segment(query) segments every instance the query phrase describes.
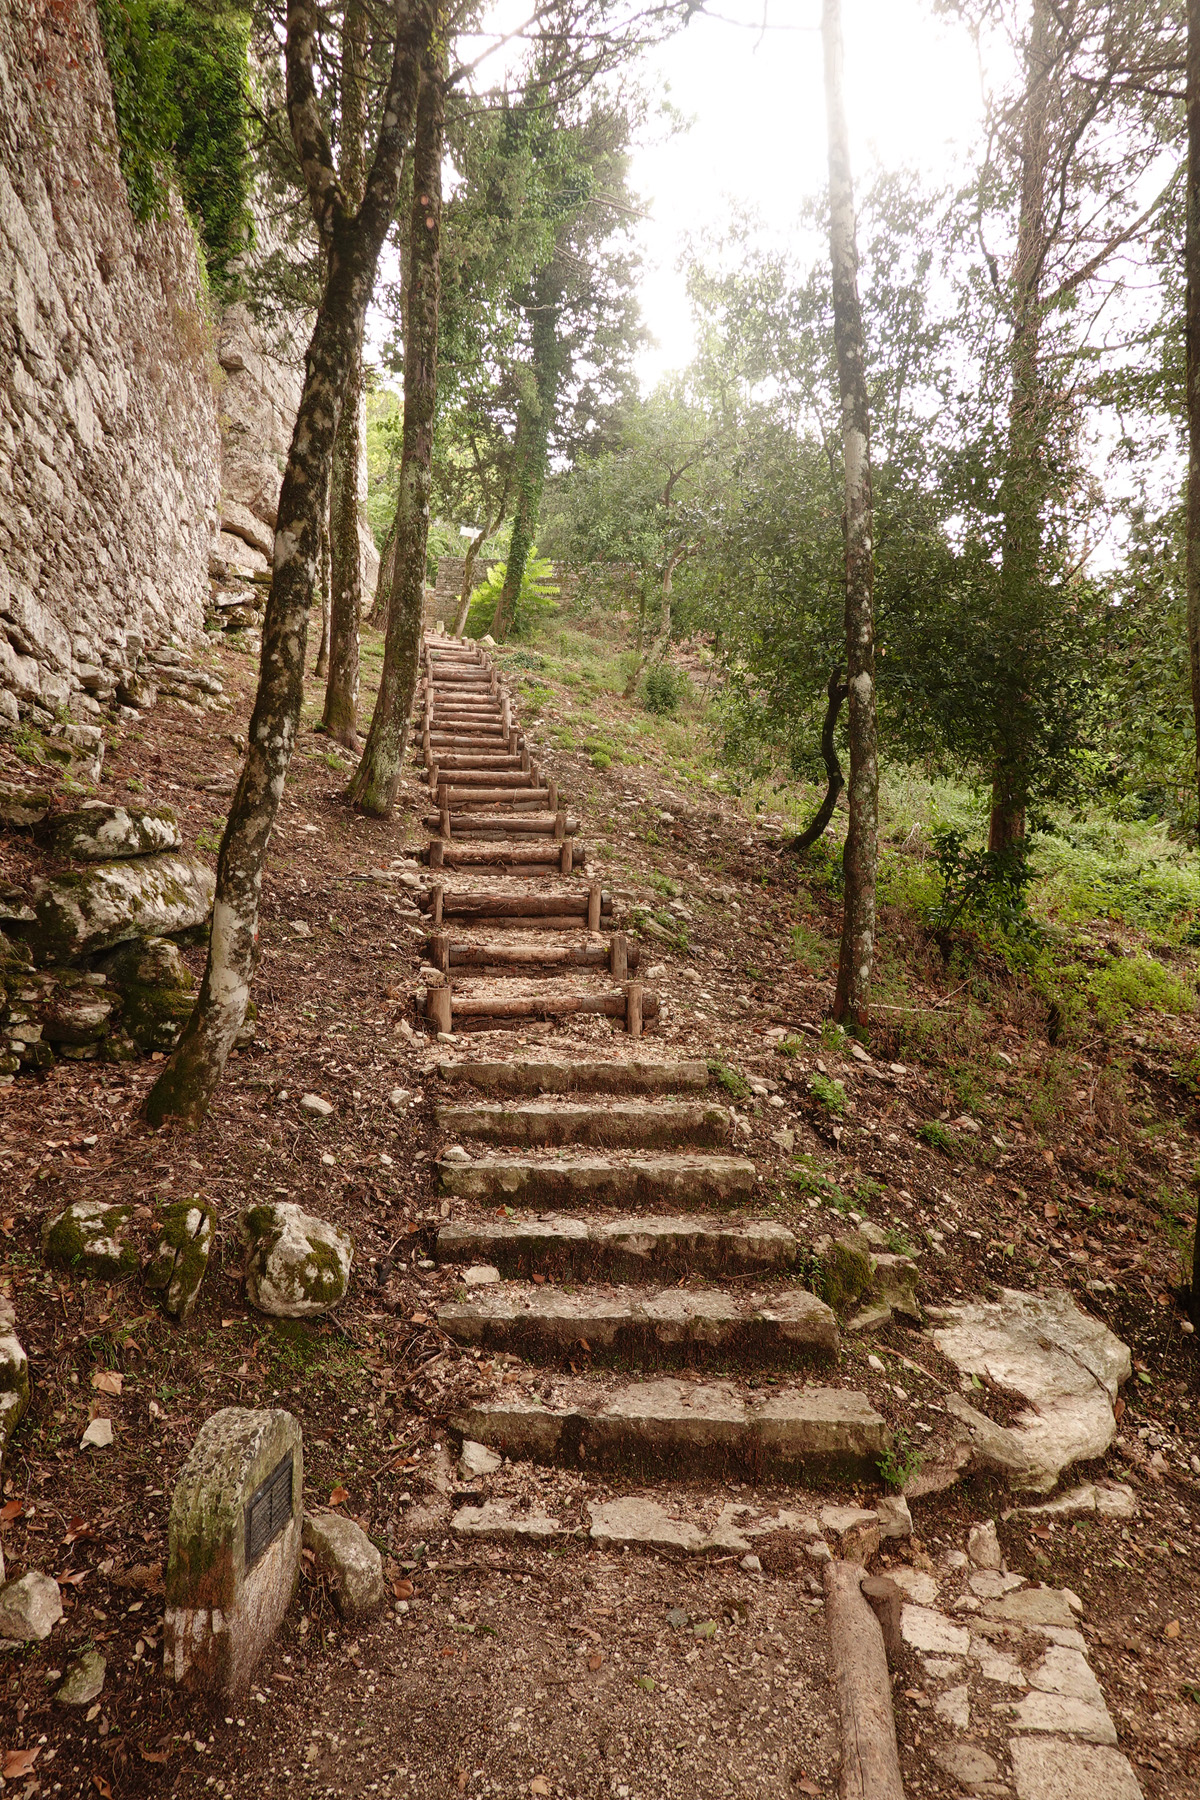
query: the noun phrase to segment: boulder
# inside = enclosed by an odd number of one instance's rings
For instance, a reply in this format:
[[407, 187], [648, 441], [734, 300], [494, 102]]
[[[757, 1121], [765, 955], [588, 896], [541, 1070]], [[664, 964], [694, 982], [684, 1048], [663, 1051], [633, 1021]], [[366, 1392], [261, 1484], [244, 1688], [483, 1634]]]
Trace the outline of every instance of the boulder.
[[141, 1259], [137, 1247], [123, 1238], [133, 1212], [132, 1206], [80, 1200], [47, 1221], [42, 1234], [43, 1255], [48, 1265], [90, 1277], [125, 1278], [137, 1272]]
[[226, 497], [221, 507], [221, 532], [235, 537], [259, 551], [260, 555], [269, 563], [274, 551], [274, 532], [265, 522], [261, 520], [246, 506], [236, 500]]
[[63, 1615], [60, 1587], [54, 1579], [39, 1571], [31, 1570], [18, 1578], [0, 1585], [0, 1639], [20, 1642], [43, 1641]]
[[214, 1227], [214, 1214], [209, 1208], [196, 1202], [176, 1202], [164, 1208], [162, 1214], [162, 1232], [155, 1256], [147, 1268], [145, 1279], [147, 1287], [160, 1295], [164, 1310], [182, 1322], [186, 1321], [195, 1305], [207, 1266]]
[[146, 672], [129, 672], [119, 681], [116, 691], [116, 697], [120, 704], [138, 710], [152, 710], [157, 703], [158, 691], [156, 681]]
[[333, 1580], [335, 1603], [342, 1618], [352, 1621], [369, 1617], [380, 1609], [386, 1599], [381, 1554], [364, 1531], [352, 1519], [330, 1512], [312, 1514], [305, 1512], [303, 1524], [303, 1546], [313, 1552], [315, 1567]]
[[1004, 1289], [998, 1302], [940, 1309], [931, 1336], [938, 1349], [961, 1370], [965, 1387], [973, 1376], [1027, 1404], [1012, 1426], [1000, 1426], [958, 1395], [950, 1395], [946, 1404], [976, 1462], [1003, 1473], [1015, 1488], [1048, 1493], [1071, 1462], [1103, 1457], [1117, 1431], [1113, 1408], [1119, 1385], [1131, 1372], [1130, 1349], [1061, 1290], [1036, 1294]]
[[115, 1002], [103, 990], [103, 986], [77, 975], [54, 982], [37, 1005], [43, 1040], [57, 1047], [75, 1048], [97, 1044], [105, 1035]]
[[34, 923], [19, 928], [36, 961], [43, 964], [72, 963], [137, 937], [170, 935], [204, 924], [210, 914], [215, 888], [215, 876], [205, 863], [189, 855], [165, 853], [94, 865], [87, 870], [37, 882], [33, 892]]
[[0, 786], [0, 828], [13, 829], [35, 825], [47, 816], [50, 804], [48, 796], [39, 790]]
[[152, 937], [126, 944], [99, 963], [110, 985], [121, 994], [122, 1022], [126, 1034], [144, 1051], [171, 1050], [192, 1010], [195, 982], [176, 945], [167, 938]]
[[55, 1693], [55, 1699], [58, 1704], [66, 1706], [86, 1706], [99, 1697], [103, 1689], [106, 1675], [106, 1659], [97, 1651], [93, 1649], [84, 1652], [68, 1669], [65, 1678]]
[[256, 1308], [274, 1316], [301, 1317], [329, 1311], [345, 1295], [353, 1258], [353, 1242], [349, 1234], [290, 1203], [267, 1203], [248, 1209], [241, 1221], [242, 1234], [249, 1248], [246, 1276], [247, 1296]]
[[53, 853], [78, 861], [96, 863], [181, 849], [182, 839], [178, 823], [173, 813], [166, 809], [140, 809], [93, 800], [76, 811], [52, 814], [39, 829], [38, 836]]
[[12, 1303], [0, 1295], [0, 1470], [2, 1470], [8, 1445], [17, 1426], [28, 1406], [30, 1394], [27, 1356], [15, 1332], [15, 1321]]

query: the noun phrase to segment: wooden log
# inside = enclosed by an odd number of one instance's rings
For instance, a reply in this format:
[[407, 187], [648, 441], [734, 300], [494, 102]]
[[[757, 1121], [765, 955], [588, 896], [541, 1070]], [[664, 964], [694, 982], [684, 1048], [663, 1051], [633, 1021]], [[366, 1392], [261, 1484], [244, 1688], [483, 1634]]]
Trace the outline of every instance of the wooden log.
[[546, 810], [552, 813], [558, 813], [558, 788], [556, 780], [550, 779], [546, 789], [547, 799]]
[[[527, 894], [469, 893], [457, 894], [443, 892], [442, 917], [469, 919], [477, 915], [514, 920], [534, 918], [548, 919], [556, 924], [562, 921], [583, 919], [590, 898], [581, 894]], [[601, 893], [600, 906], [602, 914], [612, 914], [613, 896]], [[423, 897], [418, 894], [417, 902], [420, 907]]]
[[[553, 816], [543, 813], [528, 814], [491, 814], [457, 811], [453, 813], [455, 837], [486, 835], [493, 837], [535, 835], [551, 836], [559, 840], [576, 835], [580, 823], [561, 812]], [[449, 807], [442, 807], [439, 815], [427, 815], [423, 821], [425, 828], [431, 832], [440, 830], [442, 837], [450, 836], [449, 821], [451, 814]]]
[[438, 882], [432, 885], [429, 891], [430, 909], [432, 923], [436, 926], [441, 926], [443, 919], [443, 910], [445, 902], [445, 890], [444, 883]]
[[520, 768], [519, 759], [502, 752], [495, 753], [483, 752], [468, 753], [440, 752], [436, 766], [449, 780], [459, 782], [487, 782], [491, 784], [522, 787], [532, 785], [529, 773]]
[[427, 987], [426, 1016], [436, 1027], [439, 1032], [448, 1034], [453, 1031], [453, 1005], [451, 988], [447, 982]]
[[587, 929], [592, 932], [598, 932], [600, 928], [602, 901], [602, 891], [600, 882], [593, 882], [589, 890], [587, 906]]
[[833, 1559], [824, 1566], [825, 1614], [830, 1646], [833, 1680], [841, 1730], [842, 1757], [839, 1784], [840, 1800], [905, 1800], [900, 1770], [890, 1682], [882, 1628], [860, 1586], [864, 1572], [860, 1564]]
[[[460, 1023], [475, 1018], [541, 1018], [591, 1014], [621, 1018], [626, 1013], [626, 995], [619, 991], [590, 995], [469, 996], [456, 992], [454, 1003], [454, 1016]], [[648, 994], [644, 996], [643, 1017], [651, 1021], [658, 1016], [657, 998]]]
[[536, 807], [543, 812], [555, 810], [548, 804], [550, 790], [534, 787], [525, 788], [452, 785], [443, 777], [439, 797], [439, 804], [447, 804], [454, 810], [465, 810], [472, 806], [503, 805], [517, 807]]
[[636, 1041], [641, 1038], [642, 1033], [644, 1012], [642, 983], [636, 980], [628, 982], [625, 988], [625, 1020], [627, 1033]]
[[623, 983], [627, 978], [630, 960], [628, 939], [623, 931], [616, 931], [613, 936], [609, 949], [609, 960], [610, 972], [614, 980]]
[[[524, 969], [553, 973], [569, 967], [608, 968], [608, 946], [533, 943], [517, 946], [469, 943], [437, 933], [427, 941], [426, 954], [438, 969], [456, 971], [484, 971], [507, 972]], [[439, 961], [443, 944], [448, 944], [448, 963]], [[631, 953], [636, 967], [637, 949]]]
[[427, 854], [428, 864], [431, 869], [443, 868], [445, 861], [445, 846], [441, 839], [434, 839], [429, 845]]
[[572, 838], [568, 836], [563, 839], [560, 861], [560, 873], [564, 876], [569, 876], [572, 872], [577, 859], [572, 847]]
[[574, 866], [582, 866], [586, 859], [586, 852], [577, 840], [566, 839], [561, 857], [553, 845], [543, 846], [533, 843], [503, 847], [459, 842], [445, 843], [440, 839], [434, 839], [429, 847], [440, 846], [439, 860], [430, 866], [461, 869], [482, 868], [493, 869], [513, 877], [527, 876], [538, 878], [552, 874], [570, 875], [573, 868], [563, 866], [568, 856], [572, 856]]
[[429, 940], [430, 959], [438, 970], [444, 973], [449, 973], [451, 958], [451, 940], [446, 932], [437, 932]]
[[903, 1591], [896, 1582], [886, 1577], [866, 1575], [859, 1585], [880, 1624], [889, 1665], [895, 1667], [903, 1651], [902, 1620]]

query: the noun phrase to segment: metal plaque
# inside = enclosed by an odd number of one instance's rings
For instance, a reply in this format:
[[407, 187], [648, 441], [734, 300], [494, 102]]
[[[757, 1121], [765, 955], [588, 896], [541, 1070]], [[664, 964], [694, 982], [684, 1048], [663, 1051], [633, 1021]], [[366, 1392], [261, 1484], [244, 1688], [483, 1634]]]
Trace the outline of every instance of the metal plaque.
[[245, 1504], [245, 1569], [250, 1569], [291, 1520], [293, 1508], [293, 1455], [290, 1450]]

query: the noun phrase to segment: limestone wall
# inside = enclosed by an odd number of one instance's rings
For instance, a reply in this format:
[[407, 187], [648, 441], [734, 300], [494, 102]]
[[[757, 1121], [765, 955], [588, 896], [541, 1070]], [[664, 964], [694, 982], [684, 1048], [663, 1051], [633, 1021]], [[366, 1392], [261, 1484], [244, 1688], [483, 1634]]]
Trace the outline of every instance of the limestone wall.
[[144, 644], [187, 635], [201, 625], [219, 496], [218, 367], [214, 334], [203, 302], [192, 229], [178, 209], [166, 224], [139, 226], [131, 216], [118, 163], [112, 99], [93, 0], [0, 0], [0, 721], [21, 711], [41, 720], [75, 696], [71, 710], [87, 711], [81, 688], [103, 693]]

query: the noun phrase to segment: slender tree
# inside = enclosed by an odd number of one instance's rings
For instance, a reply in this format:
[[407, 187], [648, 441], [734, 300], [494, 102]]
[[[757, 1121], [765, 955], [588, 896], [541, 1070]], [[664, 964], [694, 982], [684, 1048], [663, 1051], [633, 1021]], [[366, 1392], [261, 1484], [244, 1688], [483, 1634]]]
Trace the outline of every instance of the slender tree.
[[436, 383], [440, 282], [440, 239], [445, 111], [445, 48], [431, 41], [423, 56], [413, 159], [413, 183], [406, 290], [403, 445], [394, 539], [394, 578], [388, 606], [384, 656], [380, 685], [363, 755], [348, 790], [349, 801], [376, 816], [388, 816], [394, 808], [417, 676], [423, 623]]
[[[1185, 255], [1186, 286], [1185, 300], [1186, 400], [1188, 443], [1188, 472], [1186, 514], [1186, 566], [1187, 622], [1194, 723], [1197, 787], [1200, 793], [1200, 0], [1187, 0], [1186, 116], [1187, 148]], [[1192, 1257], [1191, 1310], [1193, 1321], [1200, 1326], [1200, 1202], [1198, 1198]]]
[[[359, 470], [363, 454], [363, 405], [362, 331], [360, 327], [348, 376], [335, 439], [331, 474], [330, 535], [330, 599], [328, 645], [328, 675], [322, 723], [328, 735], [352, 750], [358, 750], [357, 715], [359, 688], [359, 629], [362, 606]], [[361, 204], [366, 174], [368, 110], [368, 60], [369, 18], [366, 0], [344, 0], [340, 94], [340, 176], [348, 204], [355, 209]]]
[[823, 0], [822, 29], [828, 137], [830, 242], [834, 330], [841, 404], [844, 467], [845, 608], [848, 704], [849, 782], [849, 825], [844, 850], [844, 917], [834, 1009], [835, 1016], [865, 1027], [874, 950], [878, 819], [878, 781], [873, 590], [874, 557], [868, 397], [862, 319], [857, 282], [857, 251], [853, 193], [843, 86], [843, 51], [840, 0]]
[[220, 850], [208, 959], [196, 1006], [148, 1100], [148, 1117], [155, 1126], [174, 1116], [195, 1124], [205, 1115], [245, 1017], [255, 959], [262, 870], [287, 775], [301, 710], [308, 619], [319, 583], [322, 525], [327, 513], [332, 450], [344, 388], [375, 279], [378, 255], [396, 206], [404, 154], [412, 130], [422, 58], [432, 32], [427, 0], [395, 0], [393, 53], [362, 205], [351, 208], [335, 167], [314, 81], [314, 53], [321, 12], [315, 0], [289, 0], [285, 47], [287, 105], [294, 142], [319, 230], [329, 243], [322, 299], [307, 351], [305, 378], [281, 489], [273, 551], [273, 575], [264, 618], [259, 682], [242, 773], [230, 809]]

